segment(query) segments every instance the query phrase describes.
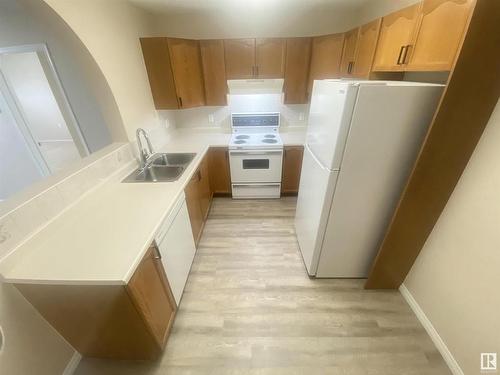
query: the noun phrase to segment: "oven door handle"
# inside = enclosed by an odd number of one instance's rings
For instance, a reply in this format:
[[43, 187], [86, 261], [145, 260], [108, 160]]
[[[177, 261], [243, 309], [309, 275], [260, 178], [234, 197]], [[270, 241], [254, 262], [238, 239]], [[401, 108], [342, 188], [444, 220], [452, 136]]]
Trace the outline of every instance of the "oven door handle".
[[230, 151], [230, 155], [236, 155], [234, 156], [245, 155], [280, 155], [284, 152], [281, 150], [277, 150], [275, 151]]

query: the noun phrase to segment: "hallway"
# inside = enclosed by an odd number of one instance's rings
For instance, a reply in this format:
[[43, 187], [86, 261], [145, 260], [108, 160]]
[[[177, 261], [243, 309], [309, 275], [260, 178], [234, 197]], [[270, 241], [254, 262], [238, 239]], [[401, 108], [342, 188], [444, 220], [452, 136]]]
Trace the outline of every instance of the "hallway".
[[296, 199], [292, 198], [264, 201], [240, 201], [217, 197], [213, 203], [169, 340], [163, 356], [156, 363], [83, 359], [75, 374], [82, 375], [87, 374], [126, 375], [130, 374], [221, 375], [294, 375], [361, 374], [400, 375], [404, 374], [433, 375], [450, 374], [449, 370], [436, 348], [400, 294], [393, 291], [363, 291], [363, 280], [313, 280], [306, 275], [294, 233], [293, 219]]

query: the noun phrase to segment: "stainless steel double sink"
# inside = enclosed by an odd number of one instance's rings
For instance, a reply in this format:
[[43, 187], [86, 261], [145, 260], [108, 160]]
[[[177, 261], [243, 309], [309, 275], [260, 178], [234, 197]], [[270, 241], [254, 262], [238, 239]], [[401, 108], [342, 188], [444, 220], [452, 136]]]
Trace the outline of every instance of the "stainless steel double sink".
[[121, 181], [125, 183], [144, 182], [172, 182], [177, 180], [181, 177], [188, 165], [189, 165], [196, 155], [195, 153], [156, 153], [149, 158], [144, 168], [140, 168], [134, 171]]

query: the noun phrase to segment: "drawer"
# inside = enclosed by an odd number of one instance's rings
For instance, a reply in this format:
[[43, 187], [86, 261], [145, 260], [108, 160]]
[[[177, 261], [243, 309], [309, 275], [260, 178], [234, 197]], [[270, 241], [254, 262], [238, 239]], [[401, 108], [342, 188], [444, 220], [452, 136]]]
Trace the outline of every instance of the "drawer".
[[279, 198], [281, 190], [281, 183], [268, 183], [264, 184], [232, 184], [232, 197], [235, 199], [262, 198]]

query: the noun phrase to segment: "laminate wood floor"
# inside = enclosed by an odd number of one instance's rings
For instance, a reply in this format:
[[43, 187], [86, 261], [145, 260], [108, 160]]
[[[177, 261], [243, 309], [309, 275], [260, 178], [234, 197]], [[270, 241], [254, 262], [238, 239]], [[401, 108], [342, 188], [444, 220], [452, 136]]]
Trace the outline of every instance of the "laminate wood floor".
[[450, 373], [441, 356], [398, 291], [364, 291], [362, 280], [345, 279], [315, 280], [307, 276], [296, 241], [293, 222], [296, 200], [292, 198], [264, 201], [239, 201], [217, 197], [213, 203], [199, 246], [180, 307], [164, 355], [156, 362], [113, 361], [84, 358], [76, 371], [77, 375], [177, 374], [182, 375], [325, 375], [332, 374], [355, 375], [365, 374], [376, 375], [438, 375]]

